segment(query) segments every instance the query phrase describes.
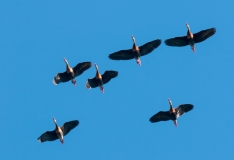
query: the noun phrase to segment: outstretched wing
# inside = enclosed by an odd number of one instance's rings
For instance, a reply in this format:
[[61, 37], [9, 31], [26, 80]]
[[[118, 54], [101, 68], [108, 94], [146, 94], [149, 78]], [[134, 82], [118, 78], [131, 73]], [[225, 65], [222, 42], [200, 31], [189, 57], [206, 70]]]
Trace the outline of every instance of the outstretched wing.
[[94, 78], [90, 79], [87, 80], [86, 85], [86, 86], [89, 90], [91, 88], [89, 87], [94, 88], [98, 87], [98, 84], [95, 76]]
[[145, 44], [139, 47], [140, 51], [140, 55], [143, 56], [148, 54], [158, 47], [161, 43], [161, 40], [159, 39], [152, 41]]
[[91, 62], [83, 62], [78, 64], [73, 68], [74, 74], [75, 72], [75, 77], [81, 75], [84, 71], [88, 69], [92, 66]]
[[117, 77], [118, 76], [118, 72], [116, 71], [104, 71], [106, 72], [102, 75], [102, 79], [103, 83], [104, 84], [108, 83], [111, 79]]
[[57, 136], [55, 131], [56, 130], [52, 131], [48, 131], [42, 134], [38, 139], [39, 142], [52, 141], [53, 141], [59, 138]]
[[59, 73], [54, 77], [53, 82], [55, 85], [59, 84], [61, 82], [66, 82], [70, 80], [71, 80], [66, 71], [62, 73]]
[[132, 50], [130, 49], [128, 50], [121, 50], [117, 52], [113, 53], [109, 55], [109, 58], [113, 60], [129, 60], [134, 58], [133, 53], [132, 55]]
[[170, 120], [170, 116], [169, 111], [161, 111], [151, 117], [149, 121], [153, 123], [161, 121], [165, 121]]
[[211, 29], [203, 30], [195, 34], [194, 35], [194, 39], [195, 43], [199, 43], [214, 35], [216, 33], [216, 29], [214, 28], [209, 28]]
[[165, 40], [165, 44], [169, 46], [175, 46], [180, 47], [184, 46], [189, 45], [188, 41], [186, 36], [182, 36], [184, 37], [177, 37]]
[[179, 115], [177, 118], [187, 112], [188, 112], [193, 109], [194, 106], [191, 104], [183, 104], [179, 105], [176, 109], [175, 108], [177, 115]]
[[77, 126], [78, 126], [79, 122], [78, 120], [72, 120], [74, 121], [70, 121], [65, 123], [64, 124], [61, 128], [63, 132], [64, 137], [65, 136], [73, 129]]

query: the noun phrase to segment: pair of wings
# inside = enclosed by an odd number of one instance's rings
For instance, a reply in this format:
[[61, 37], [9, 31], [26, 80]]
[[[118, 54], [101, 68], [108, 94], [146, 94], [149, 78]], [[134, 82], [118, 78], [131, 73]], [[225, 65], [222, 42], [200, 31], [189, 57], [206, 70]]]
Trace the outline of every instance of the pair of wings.
[[[134, 58], [133, 52], [132, 49], [128, 49], [130, 50], [121, 50], [117, 52], [113, 53], [109, 55], [109, 58], [113, 60], [129, 60]], [[139, 47], [140, 52], [140, 56], [143, 56], [149, 54], [151, 52], [161, 44], [161, 40], [159, 39], [152, 41], [145, 44]]]
[[[199, 43], [205, 40], [210, 37], [216, 33], [216, 29], [215, 28], [211, 28], [209, 29], [200, 31], [200, 32], [193, 34], [194, 38], [193, 39], [195, 43]], [[166, 45], [171, 46], [175, 46], [180, 47], [184, 46], [189, 45], [189, 43], [187, 37], [188, 36], [185, 36], [181, 37], [177, 37], [169, 39], [168, 38], [165, 42]]]
[[[162, 121], [166, 121], [171, 119], [169, 111], [161, 111], [151, 117], [150, 120], [150, 122], [154, 123], [157, 122]], [[183, 105], [179, 105], [175, 110], [177, 114], [177, 118], [187, 112], [188, 112], [193, 109], [193, 105], [191, 104], [181, 104]]]
[[[89, 69], [92, 66], [91, 62], [83, 62], [78, 64], [73, 68], [74, 76], [76, 77], [82, 74], [85, 70]], [[71, 80], [66, 71], [62, 73], [58, 73], [54, 78], [54, 82], [55, 80], [56, 84], [59, 84], [61, 82], [66, 82], [70, 80]]]
[[[102, 76], [102, 80], [103, 84], [104, 84], [108, 83], [111, 79], [117, 77], [118, 76], [118, 72], [116, 71], [105, 71], [105, 72]], [[88, 79], [88, 82], [91, 88], [95, 88], [99, 86], [98, 85], [96, 77], [95, 77], [91, 79]]]
[[[40, 142], [50, 141], [53, 141], [57, 139], [58, 139], [58, 137], [55, 130], [53, 131], [48, 131], [42, 134], [38, 139]], [[63, 132], [63, 136], [65, 136], [80, 123], [79, 122], [78, 120], [72, 120], [74, 121], [70, 121], [65, 123], [64, 124], [61, 128], [62, 132]]]

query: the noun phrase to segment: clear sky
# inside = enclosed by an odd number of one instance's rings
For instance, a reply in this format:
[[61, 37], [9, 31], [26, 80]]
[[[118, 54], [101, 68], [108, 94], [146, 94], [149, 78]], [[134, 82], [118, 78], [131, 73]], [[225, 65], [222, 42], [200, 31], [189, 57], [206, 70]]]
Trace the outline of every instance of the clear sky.
[[[233, 102], [234, 98], [234, 77], [233, 30], [234, 24], [232, 18], [234, 14], [233, 5], [233, 0], [220, 1], [184, 0], [176, 1], [166, 0], [158, 2], [151, 0], [126, 1], [88, 0], [83, 1], [73, 0], [42, 0], [38, 1], [26, 0], [0, 0], [0, 67], [2, 72], [0, 82], [0, 97], [1, 110], [0, 115], [1, 137], [0, 150], [2, 159], [12, 160], [16, 159], [25, 160], [59, 159], [102, 160], [119, 160], [188, 159], [193, 160], [204, 159], [221, 160], [233, 160], [234, 136], [233, 118], [234, 108]], [[101, 74], [106, 70], [115, 70], [119, 72], [119, 76], [105, 85], [104, 95], [98, 88], [89, 90], [85, 89], [86, 78], [93, 78], [95, 74], [94, 65], [80, 76], [76, 78], [77, 82], [76, 87], [70, 82], [57, 85], [53, 85], [52, 80], [57, 73], [65, 71], [65, 64], [62, 58], [66, 58], [72, 67], [81, 62], [88, 61], [98, 64]], [[109, 60], [108, 55], [114, 52], [132, 47], [131, 34], [134, 35], [139, 46], [155, 39], [162, 39], [162, 44], [150, 54], [141, 58], [142, 66], [138, 66], [134, 60], [126, 61], [117, 61]], [[195, 33], [201, 30], [215, 27], [217, 31], [215, 35], [203, 42], [196, 45], [197, 53], [193, 53], [189, 46], [180, 48], [166, 46], [163, 40], [185, 35], [187, 31], [185, 21], [189, 24], [192, 32]], [[156, 123], [150, 123], [149, 118], [159, 111], [165, 111], [169, 109], [167, 98], [171, 99], [174, 107], [184, 103], [194, 104], [194, 109], [178, 119], [178, 127], [175, 127], [172, 121]], [[40, 143], [36, 139], [46, 131], [54, 130], [52, 116], [56, 118], [59, 125], [71, 120], [79, 120], [80, 124], [65, 137], [63, 146], [59, 141]]]

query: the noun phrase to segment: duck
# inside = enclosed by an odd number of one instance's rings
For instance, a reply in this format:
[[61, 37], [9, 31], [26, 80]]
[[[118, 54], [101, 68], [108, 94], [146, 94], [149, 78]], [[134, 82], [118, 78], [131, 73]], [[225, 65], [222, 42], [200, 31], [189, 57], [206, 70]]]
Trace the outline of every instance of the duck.
[[161, 44], [161, 40], [159, 39], [154, 40], [143, 45], [139, 47], [136, 45], [136, 41], [134, 36], [132, 34], [131, 36], [133, 43], [132, 49], [125, 50], [121, 50], [111, 54], [109, 54], [109, 59], [114, 60], [126, 60], [135, 59], [138, 65], [141, 66], [141, 62], [140, 57], [143, 56], [144, 56], [150, 53], [155, 49]]
[[101, 75], [98, 69], [98, 67], [96, 63], [94, 65], [96, 70], [96, 74], [94, 78], [90, 79], [87, 80], [86, 84], [86, 88], [88, 89], [95, 88], [99, 86], [99, 87], [102, 92], [103, 94], [104, 92], [104, 84], [108, 83], [110, 80], [118, 76], [118, 72], [116, 71], [110, 70], [103, 72], [105, 73]]
[[68, 121], [70, 122], [65, 122], [62, 127], [60, 127], [58, 126], [55, 118], [53, 116], [53, 120], [55, 125], [55, 130], [51, 131], [47, 131], [41, 135], [38, 139], [39, 142], [53, 141], [59, 139], [62, 144], [64, 144], [64, 136], [65, 136], [73, 129], [77, 126], [79, 125], [79, 121], [78, 120]]
[[62, 73], [58, 73], [54, 78], [52, 81], [55, 85], [57, 85], [61, 82], [67, 82], [71, 80], [71, 81], [74, 85], [75, 87], [76, 85], [76, 81], [75, 77], [76, 77], [82, 74], [85, 70], [89, 69], [92, 65], [92, 63], [90, 62], [85, 62], [79, 63], [73, 68], [72, 69], [68, 63], [68, 62], [64, 57], [63, 59], [66, 65], [66, 71]]
[[185, 25], [186, 24], [187, 31], [187, 35], [182, 37], [178, 37], [172, 38], [165, 40], [165, 44], [169, 46], [175, 46], [180, 47], [190, 45], [191, 48], [194, 53], [196, 52], [195, 45], [195, 43], [199, 43], [204, 41], [215, 34], [216, 32], [216, 28], [210, 28], [205, 30], [201, 30], [201, 31], [194, 34], [191, 32], [189, 24], [186, 21]]
[[177, 119], [185, 113], [186, 113], [192, 110], [195, 107], [191, 104], [182, 104], [177, 107], [178, 108], [173, 108], [172, 103], [172, 102], [168, 97], [168, 100], [170, 107], [169, 111], [160, 111], [156, 114], [152, 116], [149, 120], [152, 124], [153, 123], [162, 121], [166, 121], [171, 120], [173, 121], [175, 126], [177, 127], [178, 125]]

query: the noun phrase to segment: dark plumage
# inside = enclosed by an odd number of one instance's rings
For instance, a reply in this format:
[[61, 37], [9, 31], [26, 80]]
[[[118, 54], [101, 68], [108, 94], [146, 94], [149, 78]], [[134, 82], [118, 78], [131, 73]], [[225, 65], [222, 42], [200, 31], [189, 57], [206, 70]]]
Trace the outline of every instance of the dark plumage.
[[60, 83], [61, 82], [66, 82], [70, 80], [71, 80], [74, 85], [76, 85], [76, 82], [75, 77], [79, 76], [80, 75], [86, 70], [90, 68], [92, 64], [90, 63], [92, 62], [85, 62], [79, 63], [73, 68], [70, 67], [67, 60], [64, 57], [64, 60], [66, 64], [66, 71], [62, 73], [58, 73], [55, 77], [54, 76], [53, 83], [56, 85]]
[[177, 119], [182, 115], [187, 112], [188, 112], [193, 109], [193, 105], [191, 104], [182, 104], [177, 107], [178, 108], [174, 108], [172, 107], [172, 103], [169, 98], [168, 100], [170, 105], [170, 110], [168, 111], [161, 111], [154, 115], [148, 120], [153, 123], [162, 121], [166, 121], [170, 120], [174, 121], [174, 123], [177, 127]]
[[116, 71], [105, 71], [105, 72], [102, 76], [99, 72], [98, 67], [95, 63], [96, 72], [96, 76], [94, 78], [90, 79], [87, 80], [86, 85], [87, 89], [94, 88], [98, 87], [98, 85], [104, 94], [104, 89], [103, 85], [107, 83], [113, 78], [117, 77], [118, 76], [118, 72]]
[[190, 30], [190, 28], [188, 24], [186, 22], [186, 26], [188, 30], [187, 32], [187, 36], [179, 37], [172, 38], [165, 40], [165, 44], [169, 46], [175, 46], [180, 47], [190, 45], [193, 51], [195, 52], [195, 43], [199, 43], [206, 40], [208, 38], [212, 36], [216, 33], [216, 29], [214, 28], [212, 28], [200, 31], [200, 32], [193, 34], [192, 33]]
[[65, 136], [73, 129], [77, 126], [78, 126], [79, 122], [78, 120], [75, 120], [64, 123], [65, 124], [61, 127], [58, 126], [54, 117], [53, 119], [56, 127], [55, 130], [51, 131], [48, 131], [42, 134], [38, 139], [39, 142], [52, 141], [57, 140], [55, 139], [60, 139], [61, 143], [63, 144], [64, 142], [63, 137]]
[[132, 35], [133, 45], [132, 49], [126, 50], [121, 50], [117, 52], [113, 53], [109, 55], [109, 58], [113, 60], [128, 60], [133, 59], [135, 58], [138, 64], [141, 65], [140, 56], [144, 56], [148, 54], [158, 47], [161, 43], [161, 40], [159, 39], [149, 42], [141, 46], [140, 47], [136, 46], [136, 42], [134, 37]]

